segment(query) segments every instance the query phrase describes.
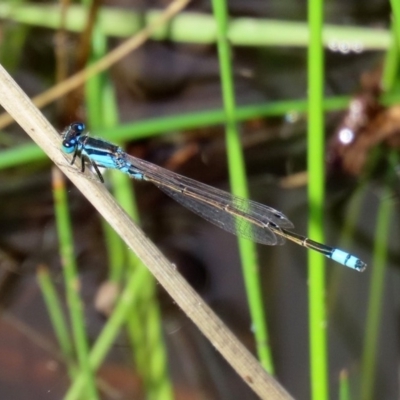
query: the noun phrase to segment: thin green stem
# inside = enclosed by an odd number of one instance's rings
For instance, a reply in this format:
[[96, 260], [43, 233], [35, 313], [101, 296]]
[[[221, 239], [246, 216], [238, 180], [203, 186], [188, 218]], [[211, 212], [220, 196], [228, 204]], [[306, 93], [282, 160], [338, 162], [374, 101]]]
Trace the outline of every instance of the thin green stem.
[[[232, 46], [256, 46], [307, 47], [310, 34], [308, 25], [303, 22], [299, 22], [243, 17], [230, 18], [226, 31], [228, 38]], [[207, 44], [217, 42], [218, 28], [214, 17], [204, 13], [183, 12], [178, 15], [166, 26], [158, 28], [152, 36], [153, 40], [169, 40], [177, 42]], [[323, 32], [323, 42], [326, 47], [336, 44], [345, 43], [350, 48], [367, 50], [386, 50], [390, 43], [391, 38], [388, 30], [348, 26], [325, 25]], [[150, 10], [145, 13], [106, 7], [102, 7], [99, 13], [98, 26], [104, 35], [109, 36], [127, 37], [135, 34], [142, 28], [143, 22], [150, 23], [160, 16], [161, 11], [157, 10]], [[0, 18], [6, 18], [16, 22], [55, 29], [59, 29], [61, 22], [59, 7], [50, 5], [24, 4], [18, 7], [13, 7], [4, 0], [0, 5]], [[71, 5], [68, 10], [66, 29], [70, 31], [81, 32], [85, 25], [87, 11], [83, 6]]]
[[72, 233], [70, 218], [64, 178], [60, 171], [54, 168], [53, 177], [53, 189], [57, 227], [60, 245], [60, 251], [62, 262], [66, 291], [67, 300], [70, 314], [73, 336], [79, 362], [79, 366], [85, 376], [86, 392], [87, 398], [95, 400], [99, 398], [96, 389], [95, 378], [89, 364], [89, 349], [85, 326], [85, 320], [82, 303], [79, 296], [80, 288], [80, 283], [74, 256]]
[[340, 372], [339, 383], [339, 400], [350, 400], [351, 398], [349, 380], [348, 371], [344, 370]]
[[[391, 219], [393, 214], [393, 204], [386, 200], [391, 197], [389, 188], [394, 173], [390, 167], [387, 176], [387, 187], [383, 193], [379, 208], [373, 253], [373, 263], [374, 267], [372, 271], [370, 292], [368, 308], [365, 339], [362, 364], [361, 400], [373, 399], [376, 367], [376, 359], [381, 316], [381, 308], [383, 295], [384, 281], [386, 271], [388, 254], [388, 243]], [[399, 62], [400, 26], [400, 5], [398, 1], [391, 0], [391, 4], [393, 13], [392, 30], [393, 34], [393, 43], [387, 53], [383, 73], [383, 85], [386, 91], [391, 91], [398, 82], [397, 75]], [[393, 165], [398, 165], [398, 158], [396, 153], [390, 152], [389, 159]]]
[[[357, 186], [348, 202], [343, 224], [340, 235], [339, 245], [338, 247], [343, 249], [350, 248], [352, 243], [354, 240], [357, 223], [360, 218], [360, 213], [362, 209], [362, 205], [365, 195], [365, 180], [362, 180]], [[328, 314], [331, 315], [337, 304], [340, 289], [345, 282], [347, 270], [343, 268], [337, 268], [330, 274], [327, 302], [327, 306]]]
[[[221, 108], [216, 110], [204, 111], [156, 118], [124, 124], [120, 124], [112, 128], [103, 126], [95, 131], [96, 135], [118, 142], [134, 139], [140, 139], [152, 137], [173, 131], [193, 129], [196, 128], [221, 124], [225, 122], [226, 118], [225, 112]], [[282, 116], [290, 112], [302, 113], [307, 111], [308, 107], [308, 100], [286, 100], [272, 103], [238, 107], [236, 110], [236, 121], [242, 121], [262, 117]], [[34, 144], [26, 144], [0, 152], [0, 170], [6, 168], [12, 167], [27, 163], [46, 159], [45, 155], [42, 150]], [[348, 105], [350, 97], [346, 96], [341, 96], [324, 99], [323, 103], [325, 111], [332, 111], [344, 109]], [[394, 104], [400, 101], [400, 96], [394, 93], [389, 95], [385, 94], [381, 100], [384, 105]]]
[[386, 189], [382, 195], [382, 200], [379, 207], [377, 219], [377, 224], [374, 243], [373, 256], [371, 283], [368, 307], [364, 349], [362, 364], [361, 400], [369, 400], [375, 398], [374, 394], [375, 372], [376, 370], [378, 337], [381, 325], [381, 310], [383, 294], [385, 273], [387, 265], [388, 251], [389, 230], [393, 213], [393, 203], [387, 200], [390, 196], [390, 190]]
[[[118, 118], [118, 112], [114, 101], [109, 101], [110, 96], [107, 93], [109, 87], [107, 78], [105, 73], [101, 73], [89, 79], [85, 86], [85, 96], [87, 107], [87, 120], [92, 131], [96, 132], [103, 128], [111, 128], [115, 125], [114, 121]], [[107, 251], [109, 274], [109, 280], [120, 285], [122, 281], [127, 258], [126, 253], [126, 247], [112, 228], [103, 219], [102, 221]], [[96, 60], [102, 57], [107, 49], [106, 39], [96, 25], [92, 37], [92, 50], [93, 56]]]
[[398, 43], [400, 43], [400, 33], [396, 36], [396, 32], [395, 25], [392, 23], [393, 40], [386, 53], [384, 63], [381, 82], [382, 87], [385, 92], [390, 92], [394, 87], [395, 83], [397, 79], [399, 66], [399, 48]]
[[38, 282], [43, 295], [44, 300], [54, 330], [63, 355], [66, 361], [70, 378], [73, 378], [76, 372], [76, 366], [74, 360], [75, 356], [70, 336], [68, 327], [63, 315], [63, 311], [55, 288], [52, 282], [51, 277], [47, 268], [43, 266], [40, 266], [37, 273]]
[[399, 45], [400, 41], [400, 3], [396, 0], [390, 0], [390, 3], [392, 11], [393, 18], [392, 22], [394, 30], [394, 35], [392, 35], [392, 37], [396, 37], [397, 45]]
[[[172, 385], [167, 372], [167, 361], [162, 334], [161, 318], [155, 290], [155, 281], [151, 274], [143, 264], [139, 262], [135, 254], [130, 251], [124, 246], [119, 245], [115, 248], [106, 242], [110, 254], [121, 250], [127, 267], [124, 272], [130, 275], [144, 274], [148, 276], [136, 294], [137, 298], [134, 311], [126, 321], [128, 334], [131, 342], [136, 367], [143, 381], [146, 394], [146, 398], [157, 400], [172, 400]], [[118, 106], [116, 102], [116, 98], [112, 84], [105, 73], [92, 78], [88, 83], [87, 101], [90, 111], [90, 122], [96, 127], [103, 126], [113, 129], [118, 123]], [[139, 221], [139, 216], [129, 177], [117, 171], [113, 171], [109, 175], [112, 181], [115, 197], [124, 209], [134, 220]], [[94, 36], [93, 47], [95, 57], [100, 58], [106, 51], [106, 39], [103, 34], [96, 29]], [[115, 266], [109, 266], [112, 270], [112, 276], [122, 278], [122, 269], [115, 270]], [[108, 236], [112, 236], [109, 232]], [[119, 257], [116, 261], [120, 261]]]
[[390, 2], [392, 10], [392, 24], [391, 28], [392, 36], [392, 40], [387, 52], [384, 67], [382, 81], [384, 89], [389, 92], [399, 88], [399, 81], [398, 77], [399, 67], [400, 39], [400, 3], [395, 0], [391, 0]]
[[[145, 385], [147, 398], [151, 400], [168, 400], [173, 398], [172, 385], [168, 375], [166, 352], [162, 332], [161, 316], [156, 297], [155, 285], [155, 281], [153, 277], [144, 265], [139, 261], [134, 253], [130, 252], [127, 255], [128, 264], [131, 268], [129, 270], [129, 274], [133, 275], [146, 273], [147, 277], [137, 294], [137, 299], [134, 312], [127, 321], [127, 325], [129, 336], [133, 345], [136, 365], [143, 379]], [[135, 220], [139, 220], [136, 202], [132, 192], [130, 179], [125, 175], [114, 171], [112, 178], [115, 196], [118, 201], [127, 213]]]
[[[234, 194], [243, 197], [248, 197], [247, 181], [245, 169], [243, 153], [241, 147], [239, 133], [237, 129], [237, 119], [232, 70], [232, 58], [227, 34], [228, 22], [227, 6], [225, 0], [212, 0], [213, 10], [217, 23], [217, 39], [223, 100], [226, 122], [226, 138], [231, 187]], [[256, 245], [252, 242], [242, 238], [238, 238], [239, 249], [240, 253], [245, 284], [256, 342], [257, 351], [261, 363], [266, 370], [273, 373], [274, 369], [269, 341], [258, 271], [258, 262], [256, 252]]]
[[[140, 289], [147, 279], [147, 271], [143, 270], [139, 273], [131, 276], [128, 280], [125, 289], [124, 289], [114, 310], [95, 343], [90, 354], [90, 366], [94, 371], [98, 369], [118, 335], [122, 326], [132, 312], [134, 305], [137, 301], [137, 294], [140, 293]], [[85, 381], [85, 375], [81, 372], [70, 388], [64, 400], [76, 400], [80, 399], [81, 394], [84, 389]]]
[[[323, 0], [308, 0], [308, 17], [310, 29], [310, 43], [308, 53], [308, 82], [309, 104], [308, 151], [308, 165], [309, 183], [308, 188], [309, 210], [309, 223], [308, 232], [310, 237], [319, 242], [324, 243], [323, 225], [324, 203], [325, 192], [324, 185], [324, 113], [323, 108], [324, 86], [324, 65], [322, 36], [323, 14]], [[317, 252], [308, 251], [309, 285], [309, 318], [310, 340], [310, 363], [311, 371], [310, 375], [312, 399], [324, 400], [328, 398], [328, 385], [327, 368], [328, 364], [327, 351], [326, 324], [325, 293], [325, 257]]]

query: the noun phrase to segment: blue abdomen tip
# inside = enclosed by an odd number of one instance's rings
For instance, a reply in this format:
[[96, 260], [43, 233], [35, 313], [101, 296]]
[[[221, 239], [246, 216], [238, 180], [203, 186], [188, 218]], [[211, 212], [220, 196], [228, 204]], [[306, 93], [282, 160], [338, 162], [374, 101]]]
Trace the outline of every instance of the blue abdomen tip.
[[331, 259], [341, 264], [350, 268], [355, 269], [361, 272], [362, 271], [366, 268], [366, 264], [362, 261], [356, 257], [344, 251], [337, 249], [336, 248], [332, 254]]

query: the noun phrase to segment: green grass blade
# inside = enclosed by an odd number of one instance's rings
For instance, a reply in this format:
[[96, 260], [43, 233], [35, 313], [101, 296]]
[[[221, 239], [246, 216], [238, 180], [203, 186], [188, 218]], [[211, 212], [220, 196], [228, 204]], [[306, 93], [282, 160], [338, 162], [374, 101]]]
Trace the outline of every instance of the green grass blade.
[[[317, 241], [324, 243], [323, 225], [325, 188], [324, 169], [325, 158], [324, 151], [324, 114], [323, 110], [324, 84], [324, 64], [322, 40], [323, 0], [309, 0], [308, 5], [309, 12], [308, 16], [310, 29], [310, 43], [308, 53], [308, 82], [309, 104], [308, 149], [308, 175], [309, 223], [308, 232], [310, 237]], [[328, 381], [327, 370], [328, 366], [326, 326], [325, 291], [325, 256], [316, 252], [308, 251], [309, 297], [310, 363], [311, 369], [310, 373], [312, 398], [318, 400], [328, 399]]]
[[[108, 353], [110, 348], [117, 338], [120, 332], [122, 326], [130, 315], [137, 300], [137, 295], [140, 291], [141, 286], [143, 285], [147, 278], [147, 273], [144, 271], [134, 275], [129, 278], [125, 287], [114, 310], [95, 343], [90, 354], [90, 365], [94, 372], [99, 368], [104, 359]], [[66, 395], [64, 400], [78, 400], [82, 398], [81, 395], [85, 386], [85, 377], [81, 370], [79, 375], [74, 381]]]
[[73, 378], [76, 372], [75, 355], [68, 328], [66, 321], [63, 315], [63, 311], [55, 288], [48, 270], [45, 266], [39, 266], [37, 274], [37, 278], [51, 322], [63, 355], [66, 361], [70, 377]]
[[[243, 17], [229, 18], [226, 29], [228, 39], [233, 46], [263, 46], [304, 47], [308, 46], [310, 33], [307, 23], [290, 21]], [[160, 27], [152, 35], [153, 40], [169, 40], [176, 42], [207, 44], [218, 42], [218, 29], [215, 19], [209, 14], [189, 12], [183, 12], [178, 15], [166, 26]], [[351, 48], [365, 50], [385, 50], [389, 47], [391, 39], [390, 34], [386, 29], [374, 29], [355, 26], [331, 25], [325, 25], [323, 31], [323, 44], [327, 47], [342, 43]], [[150, 23], [160, 16], [161, 10], [150, 10], [145, 13], [140, 13], [128, 10], [108, 7], [102, 7], [99, 13], [98, 25], [103, 34], [109, 36], [126, 37], [134, 35], [143, 27], [143, 23]], [[25, 4], [19, 7], [13, 7], [4, 0], [0, 5], [0, 18], [4, 18], [21, 23], [55, 29], [59, 29], [61, 22], [60, 7], [51, 5]], [[81, 32], [84, 27], [87, 16], [87, 11], [83, 6], [73, 5], [68, 8], [66, 24], [66, 29], [70, 31]]]
[[[226, 2], [222, 0], [213, 0], [212, 4], [215, 17], [217, 21], [217, 38], [220, 68], [223, 99], [226, 121], [226, 138], [231, 187], [234, 194], [243, 197], [248, 197], [247, 182], [243, 153], [241, 149], [240, 138], [237, 128], [237, 123], [235, 97], [232, 70], [232, 59], [227, 35], [228, 19]], [[243, 272], [256, 344], [258, 356], [263, 367], [272, 374], [274, 370], [269, 341], [258, 271], [258, 264], [255, 243], [238, 237], [239, 248], [241, 259]]]
[[79, 295], [80, 289], [80, 283], [74, 256], [71, 224], [64, 178], [60, 171], [54, 168], [53, 175], [53, 189], [57, 229], [60, 245], [60, 250], [66, 290], [67, 301], [69, 309], [72, 327], [73, 337], [80, 367], [85, 375], [86, 394], [88, 399], [93, 400], [98, 399], [96, 387], [95, 378], [89, 364], [89, 349], [85, 326], [85, 319], [82, 302]]
[[391, 220], [393, 219], [393, 206], [392, 202], [387, 200], [390, 196], [390, 190], [385, 190], [383, 194], [378, 213], [373, 253], [372, 271], [370, 293], [369, 297], [366, 328], [362, 366], [361, 400], [369, 400], [375, 398], [374, 393], [374, 387], [378, 347], [377, 349], [379, 331], [381, 326], [382, 298], [383, 300], [384, 280], [387, 266], [389, 233]]
[[[106, 242], [109, 254], [121, 250], [127, 267], [124, 272], [133, 276], [139, 274], [148, 276], [136, 293], [136, 301], [134, 309], [126, 322], [128, 335], [132, 345], [132, 352], [136, 367], [143, 381], [147, 399], [170, 400], [173, 396], [172, 385], [167, 372], [167, 360], [162, 333], [161, 318], [155, 290], [155, 280], [148, 270], [126, 246], [120, 244], [115, 248]], [[113, 129], [118, 122], [118, 107], [113, 87], [106, 74], [101, 74], [90, 79], [87, 86], [87, 101], [90, 119], [90, 125], [95, 127], [104, 126]], [[131, 186], [132, 182], [128, 176], [118, 171], [109, 171], [115, 197], [128, 214], [135, 220], [139, 221], [139, 215]], [[95, 54], [98, 59], [106, 50], [106, 39], [100, 31], [96, 30], [93, 41]], [[110, 278], [122, 272], [117, 265], [117, 272], [114, 266], [110, 266], [112, 270]], [[119, 261], [118, 256], [109, 256]], [[114, 237], [111, 243], [115, 244]]]
[[[208, 126], [218, 125], [224, 123], [226, 119], [224, 110], [218, 109], [156, 118], [119, 125], [112, 128], [101, 127], [96, 131], [96, 135], [116, 141], [124, 141], [130, 139], [141, 139], [160, 135], [172, 131], [185, 130]], [[291, 112], [295, 112], [302, 113], [307, 111], [308, 105], [307, 100], [288, 100], [265, 104], [261, 104], [238, 107], [236, 110], [236, 121], [245, 121], [249, 119], [270, 116], [281, 116]], [[36, 144], [27, 144], [1, 151], [0, 154], [0, 170], [36, 161], [46, 160], [45, 154]], [[347, 106], [350, 99], [347, 95], [329, 98], [324, 100], [324, 111], [331, 111], [343, 109]], [[383, 103], [387, 105], [400, 101], [400, 96], [395, 94], [389, 95], [385, 95], [382, 99]]]
[[339, 383], [339, 400], [351, 400], [350, 387], [349, 382], [349, 378], [347, 370], [343, 370], [340, 372]]

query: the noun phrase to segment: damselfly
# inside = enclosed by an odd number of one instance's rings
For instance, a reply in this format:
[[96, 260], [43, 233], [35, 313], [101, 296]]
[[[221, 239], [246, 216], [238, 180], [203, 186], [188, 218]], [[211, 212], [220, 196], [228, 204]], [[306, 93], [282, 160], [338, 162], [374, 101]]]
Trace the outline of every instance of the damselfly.
[[105, 182], [98, 168], [101, 167], [120, 170], [135, 179], [151, 182], [175, 200], [203, 218], [227, 231], [262, 244], [271, 245], [281, 245], [287, 239], [307, 248], [321, 253], [327, 257], [343, 265], [361, 272], [366, 268], [366, 264], [358, 258], [342, 250], [319, 243], [299, 234], [288, 231], [294, 226], [283, 213], [265, 205], [233, 195], [229, 193], [180, 175], [138, 158], [128, 155], [120, 147], [101, 139], [90, 137], [85, 131], [84, 123], [77, 122], [68, 126], [63, 133], [62, 149], [65, 153], [73, 154], [71, 165], [75, 162], [77, 156], [81, 158], [81, 169], [84, 173], [86, 163], [93, 167], [101, 181]]

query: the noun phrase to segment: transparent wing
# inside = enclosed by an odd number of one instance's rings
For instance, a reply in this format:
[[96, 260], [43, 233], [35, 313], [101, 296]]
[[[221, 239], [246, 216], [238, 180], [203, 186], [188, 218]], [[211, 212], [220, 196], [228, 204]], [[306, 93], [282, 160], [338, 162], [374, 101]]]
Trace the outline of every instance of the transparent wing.
[[149, 162], [127, 155], [126, 161], [131, 164], [128, 174], [137, 179], [139, 174], [143, 174], [143, 179], [151, 182], [175, 200], [203, 218], [227, 231], [263, 244], [272, 245], [283, 244], [285, 239], [281, 235], [276, 235], [267, 227], [270, 222], [279, 228], [292, 229], [293, 225], [284, 214], [268, 206], [233, 195], [229, 193], [172, 172]]

